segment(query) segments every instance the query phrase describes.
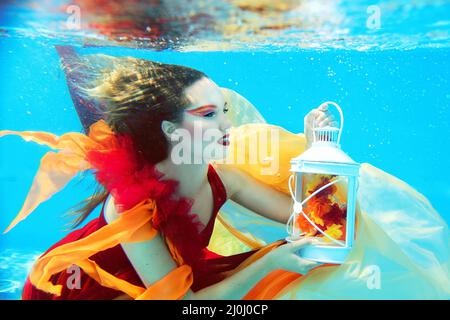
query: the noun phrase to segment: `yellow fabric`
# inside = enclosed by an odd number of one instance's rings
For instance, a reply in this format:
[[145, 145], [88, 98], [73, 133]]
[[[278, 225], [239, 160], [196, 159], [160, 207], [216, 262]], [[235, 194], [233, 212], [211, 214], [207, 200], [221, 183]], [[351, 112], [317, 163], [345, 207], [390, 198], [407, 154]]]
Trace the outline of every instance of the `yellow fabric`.
[[[345, 262], [339, 266], [325, 265], [317, 268], [286, 286], [271, 298], [284, 299], [450, 299], [450, 234], [448, 226], [435, 210], [426, 198], [403, 181], [367, 163], [361, 163], [356, 213], [357, 217], [356, 239], [353, 250]], [[223, 255], [231, 255], [246, 251], [255, 243], [269, 244], [286, 236], [285, 225], [264, 218], [232, 201], [228, 201], [222, 208], [208, 248]], [[287, 193], [287, 180], [289, 176], [290, 158], [303, 152], [305, 145], [305, 135], [291, 133], [279, 128], [274, 128], [280, 132], [279, 171], [271, 176], [263, 175], [261, 169], [270, 167], [270, 163], [248, 164], [250, 154], [246, 153], [246, 164], [237, 166], [242, 170], [251, 175], [256, 179]], [[232, 129], [234, 141], [248, 141], [258, 133], [274, 127], [264, 124], [264, 120], [254, 106], [247, 101], [235, 95], [236, 102], [230, 110], [232, 119], [244, 113], [246, 122], [254, 122]], [[340, 184], [336, 196], [343, 198], [346, 193], [345, 186]], [[261, 290], [258, 297], [265, 296]], [[227, 90], [227, 94], [232, 94], [231, 90]], [[239, 234], [238, 238], [232, 234]]]
[[[290, 160], [306, 150], [306, 140], [304, 134], [294, 134], [280, 127], [263, 123], [253, 123], [232, 128], [230, 134], [230, 143], [229, 152], [226, 160], [219, 163], [218, 166], [231, 166], [247, 173], [257, 180], [289, 195], [288, 181], [291, 174], [290, 169]], [[230, 255], [242, 252], [240, 249], [247, 247], [254, 249], [268, 244], [285, 237], [285, 226], [281, 224], [265, 218], [247, 209], [232, 201], [228, 201], [222, 208], [218, 217], [218, 225], [214, 228], [213, 239], [207, 247], [211, 250], [223, 255]], [[274, 151], [273, 160], [267, 160], [261, 152], [262, 157], [252, 159], [251, 147], [256, 149], [254, 153], [259, 154], [260, 145], [264, 145], [264, 150]], [[272, 136], [276, 136], [278, 143], [277, 147], [272, 149]], [[223, 246], [224, 239], [231, 239], [227, 246]], [[236, 237], [242, 245], [237, 245], [232, 241]], [[216, 233], [219, 228], [223, 229], [221, 233]], [[255, 228], [246, 228], [254, 224]], [[237, 250], [229, 251], [234, 246]], [[224, 227], [229, 233], [223, 232]]]
[[[337, 266], [325, 266], [289, 284], [275, 297], [282, 299], [344, 299], [348, 298], [361, 299], [413, 299], [418, 298], [433, 299], [450, 299], [450, 238], [448, 226], [433, 208], [426, 198], [404, 182], [367, 163], [363, 163], [360, 172], [356, 214], [358, 223], [354, 248], [344, 264]], [[285, 226], [265, 218], [230, 201], [220, 211], [222, 225], [232, 231], [226, 233], [222, 227], [219, 233], [216, 228], [209, 246], [211, 250], [224, 254], [238, 254], [240, 246], [233, 246], [232, 234], [238, 232], [240, 236], [234, 240], [245, 244], [257, 242], [264, 244], [271, 243], [286, 236]], [[288, 160], [299, 151], [299, 146], [304, 145], [304, 137], [278, 128], [274, 129], [280, 131], [280, 165], [277, 175], [267, 176], [261, 173], [262, 165], [237, 165], [239, 169], [244, 171], [256, 179], [287, 193], [286, 187], [290, 165]], [[234, 129], [233, 133], [237, 139], [245, 140], [261, 130], [275, 127], [263, 124], [250, 124]], [[236, 250], [228, 250], [216, 245], [224, 242], [223, 238], [228, 238], [229, 247]]]

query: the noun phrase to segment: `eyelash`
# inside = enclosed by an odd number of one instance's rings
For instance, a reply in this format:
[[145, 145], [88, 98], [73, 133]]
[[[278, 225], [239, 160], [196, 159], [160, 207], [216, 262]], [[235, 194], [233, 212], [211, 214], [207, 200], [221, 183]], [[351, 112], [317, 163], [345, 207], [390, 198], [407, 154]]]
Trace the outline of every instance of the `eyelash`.
[[209, 118], [211, 117], [215, 115], [215, 114], [214, 110], [213, 112], [208, 113], [203, 116]]
[[[217, 113], [214, 111], [209, 113], [208, 113], [203, 116], [209, 118], [215, 115]], [[229, 109], [225, 107], [224, 106], [223, 112], [226, 113], [230, 110]]]

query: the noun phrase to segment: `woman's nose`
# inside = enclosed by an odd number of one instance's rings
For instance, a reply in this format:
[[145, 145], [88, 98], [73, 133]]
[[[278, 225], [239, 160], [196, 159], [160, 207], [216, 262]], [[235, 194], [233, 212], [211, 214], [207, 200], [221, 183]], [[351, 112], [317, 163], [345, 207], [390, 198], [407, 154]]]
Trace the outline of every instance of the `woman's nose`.
[[224, 120], [221, 125], [221, 129], [222, 131], [226, 131], [231, 128], [232, 124], [230, 120], [225, 115]]

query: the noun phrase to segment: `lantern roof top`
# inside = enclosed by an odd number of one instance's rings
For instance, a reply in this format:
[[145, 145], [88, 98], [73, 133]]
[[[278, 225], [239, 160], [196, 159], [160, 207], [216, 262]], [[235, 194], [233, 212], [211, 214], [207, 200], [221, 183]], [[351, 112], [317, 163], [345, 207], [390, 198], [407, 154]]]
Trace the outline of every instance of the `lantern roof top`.
[[304, 152], [300, 155], [292, 159], [291, 162], [307, 161], [310, 162], [322, 162], [339, 164], [354, 165], [360, 165], [352, 159], [342, 150], [340, 148], [338, 144], [330, 142], [321, 141], [319, 142], [314, 142], [311, 147]]

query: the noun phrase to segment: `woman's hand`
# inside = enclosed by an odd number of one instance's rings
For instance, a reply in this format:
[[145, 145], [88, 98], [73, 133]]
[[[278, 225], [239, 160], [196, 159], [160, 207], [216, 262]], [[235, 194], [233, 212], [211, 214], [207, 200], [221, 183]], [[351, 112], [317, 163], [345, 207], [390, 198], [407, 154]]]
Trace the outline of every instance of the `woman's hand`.
[[337, 126], [337, 123], [329, 110], [327, 105], [323, 105], [318, 108], [311, 110], [304, 118], [304, 131], [307, 143], [307, 148], [309, 148], [313, 141], [313, 128], [318, 128], [323, 127], [328, 125], [331, 126]]
[[273, 270], [277, 269], [281, 269], [294, 272], [301, 274], [306, 274], [310, 270], [320, 265], [320, 263], [305, 259], [301, 258], [296, 252], [301, 248], [307, 245], [313, 244], [316, 240], [312, 238], [302, 238], [302, 239], [289, 243], [282, 245], [270, 252], [265, 256], [267, 262]]

